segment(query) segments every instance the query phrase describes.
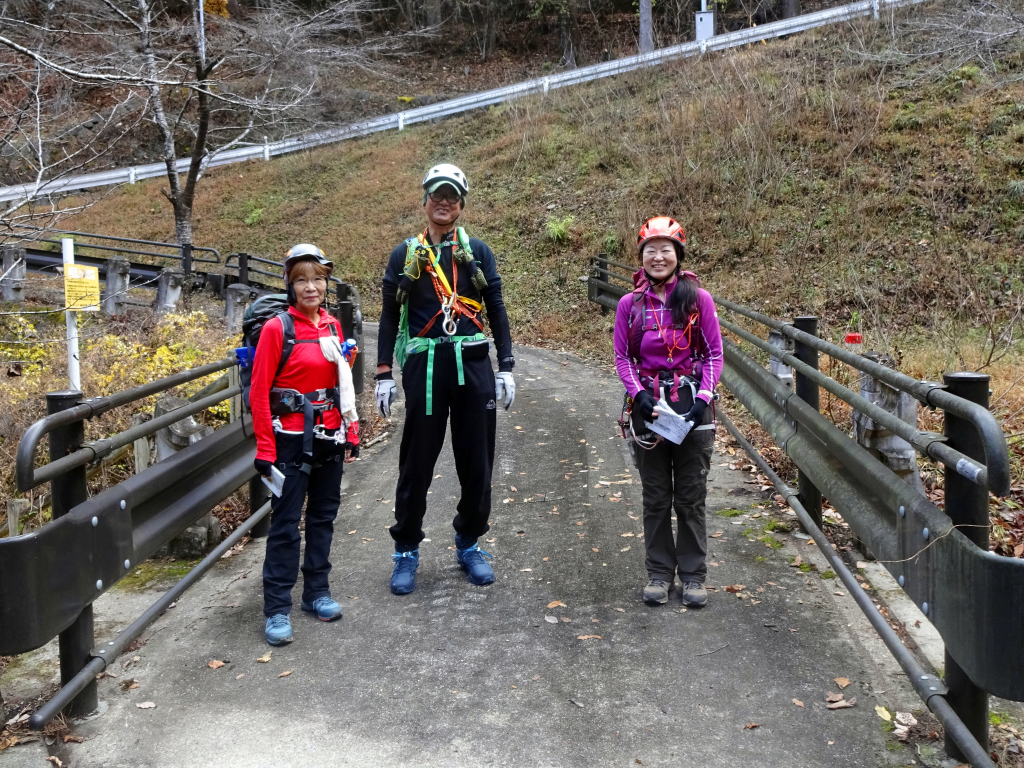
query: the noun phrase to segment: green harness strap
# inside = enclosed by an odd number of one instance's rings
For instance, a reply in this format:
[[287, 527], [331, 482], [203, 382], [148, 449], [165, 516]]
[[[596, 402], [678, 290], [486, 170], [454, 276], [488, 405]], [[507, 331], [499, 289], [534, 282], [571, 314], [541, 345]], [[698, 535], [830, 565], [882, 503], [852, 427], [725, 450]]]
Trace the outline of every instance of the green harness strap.
[[[432, 415], [432, 401], [434, 354], [437, 343], [445, 343], [449, 340], [454, 342], [459, 387], [465, 385], [464, 366], [462, 356], [462, 345], [464, 341], [474, 341], [485, 340], [486, 336], [480, 333], [470, 336], [453, 336], [445, 338], [430, 338], [416, 337], [409, 339], [402, 349], [401, 358], [398, 363], [404, 367], [404, 361], [409, 355], [421, 353], [426, 350], [428, 354], [427, 361], [426, 384], [426, 415]], [[400, 356], [396, 345], [396, 359]], [[405, 310], [403, 306], [403, 319]]]

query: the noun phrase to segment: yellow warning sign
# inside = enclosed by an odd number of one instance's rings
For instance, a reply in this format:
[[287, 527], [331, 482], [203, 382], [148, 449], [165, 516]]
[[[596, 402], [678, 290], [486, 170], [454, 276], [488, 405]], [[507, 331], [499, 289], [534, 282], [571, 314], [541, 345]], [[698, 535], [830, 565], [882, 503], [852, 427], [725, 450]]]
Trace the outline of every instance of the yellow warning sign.
[[100, 295], [98, 267], [72, 264], [64, 265], [66, 310], [99, 311]]

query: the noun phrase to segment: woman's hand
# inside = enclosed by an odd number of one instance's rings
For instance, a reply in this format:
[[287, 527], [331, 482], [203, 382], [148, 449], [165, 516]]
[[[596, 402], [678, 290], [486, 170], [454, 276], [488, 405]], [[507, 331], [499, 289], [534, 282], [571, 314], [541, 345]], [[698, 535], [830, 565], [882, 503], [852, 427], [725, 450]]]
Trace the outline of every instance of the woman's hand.
[[653, 396], [645, 390], [641, 390], [633, 399], [633, 411], [645, 421], [651, 421], [656, 417], [657, 413]]
[[696, 398], [691, 408], [683, 417], [687, 420], [695, 424], [702, 424], [705, 412], [707, 408], [707, 404], [702, 398]]
[[273, 464], [273, 462], [258, 458], [254, 460], [254, 466], [257, 472], [264, 477], [270, 477]]

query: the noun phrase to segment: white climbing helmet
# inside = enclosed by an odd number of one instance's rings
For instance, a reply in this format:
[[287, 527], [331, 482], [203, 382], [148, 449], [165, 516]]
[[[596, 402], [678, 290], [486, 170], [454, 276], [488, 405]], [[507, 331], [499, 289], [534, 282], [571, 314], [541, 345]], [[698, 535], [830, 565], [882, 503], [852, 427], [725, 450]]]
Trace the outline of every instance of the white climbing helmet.
[[432, 167], [424, 177], [422, 185], [426, 195], [434, 191], [445, 183], [451, 184], [459, 193], [461, 197], [465, 198], [469, 190], [468, 180], [463, 172], [455, 165], [444, 163]]

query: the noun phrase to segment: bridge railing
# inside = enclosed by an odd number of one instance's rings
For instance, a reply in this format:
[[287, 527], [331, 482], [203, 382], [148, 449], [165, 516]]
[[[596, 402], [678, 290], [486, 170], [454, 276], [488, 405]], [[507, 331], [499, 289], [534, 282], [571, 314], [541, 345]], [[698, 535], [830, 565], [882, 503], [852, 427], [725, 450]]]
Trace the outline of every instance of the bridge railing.
[[[28, 428], [18, 448], [16, 463], [18, 489], [24, 493], [49, 481], [53, 520], [28, 534], [0, 539], [0, 656], [35, 650], [59, 635], [62, 690], [33, 716], [31, 725], [39, 729], [65, 707], [74, 714], [96, 709], [95, 676], [166, 609], [167, 605], [211, 567], [225, 550], [247, 533], [265, 536], [266, 491], [254, 472], [255, 440], [250, 417], [238, 418], [190, 446], [92, 497], [87, 497], [86, 466], [120, 447], [240, 394], [236, 361], [226, 359], [105, 397], [85, 399], [77, 390], [47, 394], [48, 415]], [[93, 602], [169, 541], [247, 482], [250, 486], [251, 517], [156, 604], [113, 641], [97, 645], [93, 636]], [[208, 386], [196, 396], [200, 399], [113, 436], [85, 443], [85, 422], [109, 411], [223, 371], [228, 372], [228, 386]], [[49, 442], [49, 462], [36, 466], [36, 451], [45, 437]]]
[[[996, 555], [989, 551], [989, 492], [1001, 497], [1010, 493], [1010, 469], [1006, 439], [998, 422], [988, 409], [989, 376], [976, 373], [947, 373], [943, 383], [919, 381], [818, 337], [815, 317], [799, 317], [790, 325], [724, 299], [716, 298], [722, 329], [759, 352], [770, 355], [795, 370], [795, 390], [783, 383], [737, 343], [725, 339], [722, 383], [798, 468], [797, 491], [784, 482], [720, 410], [722, 421], [799, 517], [904, 670], [921, 698], [946, 726], [947, 750], [977, 766], [988, 766], [988, 694], [1019, 701], [1024, 700], [1024, 614], [1018, 605], [1024, 586], [1024, 560]], [[937, 629], [946, 646], [944, 682], [924, 670], [885, 621], [821, 532], [823, 494], [874, 557], [880, 561]], [[821, 387], [944, 467], [945, 504], [942, 510], [818, 411]], [[818, 356], [826, 355], [933, 409], [943, 410], [944, 434], [936, 434], [904, 422], [818, 370]], [[610, 261], [603, 255], [593, 259], [588, 289], [590, 300], [609, 309], [632, 289], [631, 267]], [[745, 320], [794, 341], [791, 353], [760, 338], [725, 315]]]

